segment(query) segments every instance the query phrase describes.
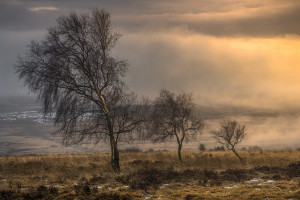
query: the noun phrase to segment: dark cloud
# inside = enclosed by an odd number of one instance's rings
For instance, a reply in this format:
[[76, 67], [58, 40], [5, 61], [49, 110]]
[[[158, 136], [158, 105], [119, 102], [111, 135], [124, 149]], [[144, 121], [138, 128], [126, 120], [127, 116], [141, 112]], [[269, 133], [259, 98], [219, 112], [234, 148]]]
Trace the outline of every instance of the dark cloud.
[[18, 6], [10, 5], [9, 5], [1, 1], [0, 2], [0, 29], [2, 30], [17, 29], [21, 26], [27, 26], [29, 25], [25, 25], [24, 20], [25, 19], [29, 19], [29, 20], [33, 17], [29, 14], [31, 13]]
[[130, 16], [122, 16], [120, 17], [116, 16], [116, 22], [118, 27], [122, 27], [123, 30], [133, 32], [138, 32], [151, 31], [155, 32], [159, 31], [182, 30], [188, 31], [192, 33], [210, 35], [220, 37], [268, 37], [281, 36], [289, 34], [293, 34], [300, 35], [300, 28], [299, 24], [300, 14], [300, 4], [295, 4], [297, 5], [274, 9], [272, 8], [259, 10], [255, 12], [254, 11], [242, 13], [230, 13], [190, 14], [172, 14], [152, 15]]
[[263, 0], [265, 1], [257, 0], [208, 0], [184, 0], [186, 1], [178, 0], [151, 0], [153, 1], [145, 0], [85, 0], [83, 3], [82, 0], [63, 0], [65, 1], [57, 0], [11, 0], [15, 5], [30, 6], [50, 6], [48, 5], [56, 6], [63, 9], [67, 9], [66, 8], [79, 10], [80, 9], [89, 9], [97, 7], [107, 9], [114, 14], [121, 15], [125, 14], [128, 15], [155, 14], [179, 14], [192, 13], [196, 14], [201, 13], [217, 13], [246, 8], [255, 8], [275, 6], [281, 6], [294, 4], [298, 3], [297, 0], [287, 0], [283, 2], [282, 0]]
[[53, 11], [35, 12], [29, 11], [29, 7], [25, 7], [18, 4], [9, 4], [2, 1], [0, 1], [0, 32], [1, 30], [10, 31], [19, 31], [38, 30], [45, 29], [54, 23], [56, 18], [58, 14]]
[[300, 5], [297, 6], [289, 8], [285, 10], [281, 10], [273, 12], [265, 13], [260, 13], [256, 16], [243, 16], [234, 18], [224, 19], [214, 19], [211, 21], [200, 22], [199, 24], [194, 23], [186, 28], [196, 32], [210, 35], [219, 36], [236, 36], [265, 37], [280, 36], [288, 34], [295, 34], [300, 35], [300, 28], [298, 19], [300, 19]]
[[[236, 0], [224, 1], [216, 0], [206, 1], [202, 0], [198, 1], [192, 0], [183, 1], [175, 0], [152, 1], [142, 0], [88, 0], [83, 2], [79, 0], [67, 0], [63, 1], [49, 0], [40, 1], [34, 0], [28, 0], [24, 1], [17, 0], [0, 2], [0, 30], [21, 30], [44, 29], [52, 25], [57, 17], [64, 14], [65, 15], [72, 11], [80, 12], [85, 12], [96, 7], [106, 9], [111, 12], [116, 26], [121, 30], [133, 32], [154, 31], [166, 31], [169, 29], [184, 29], [199, 34], [204, 34], [222, 37], [236, 36], [264, 37], [291, 34], [300, 34], [300, 28], [298, 20], [300, 17], [300, 3], [293, 0], [283, 2], [275, 0], [271, 1], [242, 1]], [[57, 8], [57, 10], [45, 10], [37, 12], [32, 11], [32, 8], [47, 6]]]
[[[0, 2], [0, 65], [1, 83], [0, 90], [3, 95], [27, 92], [26, 88], [21, 88], [22, 83], [18, 82], [13, 68], [17, 55], [24, 53], [26, 44], [33, 40], [40, 40], [46, 32], [46, 28], [54, 24], [57, 17], [73, 11], [84, 13], [95, 7], [104, 8], [111, 12], [114, 28], [121, 32], [124, 36], [116, 50], [121, 57], [129, 60], [132, 66], [132, 70], [128, 77], [129, 87], [138, 93], [147, 96], [155, 96], [161, 88], [167, 88], [178, 91], [183, 90], [193, 91], [199, 102], [219, 102], [224, 101], [248, 104], [252, 104], [258, 99], [272, 99], [277, 97], [271, 87], [263, 82], [267, 80], [273, 83], [275, 79], [270, 77], [269, 61], [271, 53], [261, 54], [247, 50], [236, 50], [225, 45], [223, 38], [228, 38], [233, 41], [237, 38], [260, 38], [279, 37], [289, 34], [300, 34], [299, 18], [300, 8], [298, 1], [266, 0], [262, 2], [258, 0], [245, 1], [241, 0], [189, 0], [185, 1], [177, 0], [163, 0], [159, 1], [137, 0], [89, 0], [85, 1], [77, 0], [42, 0], [14, 0]], [[187, 42], [185, 38], [193, 38]], [[57, 8], [47, 10], [43, 8]], [[245, 40], [245, 44], [251, 42]]]

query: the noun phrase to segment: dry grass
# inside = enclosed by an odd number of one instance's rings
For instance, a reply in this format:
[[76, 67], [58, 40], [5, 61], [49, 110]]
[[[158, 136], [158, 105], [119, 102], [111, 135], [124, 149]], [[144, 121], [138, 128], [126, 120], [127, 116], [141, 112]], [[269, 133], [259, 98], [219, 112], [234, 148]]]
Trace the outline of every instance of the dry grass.
[[[179, 163], [176, 152], [121, 153], [121, 164], [122, 174], [117, 174], [112, 171], [109, 164], [110, 154], [58, 155], [0, 156], [0, 199], [123, 199], [268, 199], [300, 199], [300, 163], [294, 164], [300, 161], [300, 151], [241, 151], [241, 155], [244, 159], [243, 164], [230, 152], [183, 152], [184, 163]], [[254, 178], [259, 178], [256, 182], [246, 182]]]

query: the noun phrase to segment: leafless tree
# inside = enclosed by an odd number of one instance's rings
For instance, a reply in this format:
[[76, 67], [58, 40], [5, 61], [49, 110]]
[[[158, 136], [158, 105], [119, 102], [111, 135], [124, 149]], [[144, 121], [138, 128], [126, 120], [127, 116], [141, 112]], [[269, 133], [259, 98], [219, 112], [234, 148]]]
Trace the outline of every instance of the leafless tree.
[[235, 149], [236, 145], [242, 142], [246, 136], [247, 132], [246, 131], [246, 126], [245, 124], [241, 125], [236, 121], [234, 120], [225, 120], [221, 122], [221, 126], [219, 130], [217, 131], [212, 130], [211, 133], [218, 142], [223, 145], [226, 146], [227, 149], [233, 151], [238, 158], [242, 161], [242, 159]]
[[170, 139], [175, 138], [178, 144], [178, 159], [182, 162], [181, 152], [182, 148], [183, 142], [195, 137], [197, 134], [201, 133], [204, 128], [204, 122], [200, 117], [196, 115], [195, 111], [195, 107], [192, 101], [192, 94], [181, 93], [177, 95], [165, 89], [160, 91], [160, 96], [155, 99], [154, 104], [154, 108], [152, 118], [152, 126], [150, 135], [155, 142], [162, 142]]
[[55, 124], [62, 135], [65, 144], [78, 143], [86, 139], [93, 139], [97, 142], [102, 140], [109, 141], [111, 149], [111, 166], [116, 171], [120, 171], [118, 143], [124, 136], [129, 134], [140, 127], [140, 124], [144, 121], [143, 108], [143, 103], [138, 103], [136, 97], [133, 93], [128, 93], [125, 85], [123, 79], [128, 69], [127, 63], [123, 60], [119, 60], [113, 55], [112, 51], [121, 34], [112, 31], [110, 15], [107, 11], [95, 9], [89, 14], [80, 15], [73, 13], [68, 16], [59, 17], [55, 26], [49, 28], [47, 36], [40, 42], [32, 41], [24, 57], [20, 57], [16, 67], [16, 71], [20, 79], [24, 79], [25, 83], [33, 93], [37, 94], [39, 99], [43, 102], [44, 110], [44, 114], [55, 113]]

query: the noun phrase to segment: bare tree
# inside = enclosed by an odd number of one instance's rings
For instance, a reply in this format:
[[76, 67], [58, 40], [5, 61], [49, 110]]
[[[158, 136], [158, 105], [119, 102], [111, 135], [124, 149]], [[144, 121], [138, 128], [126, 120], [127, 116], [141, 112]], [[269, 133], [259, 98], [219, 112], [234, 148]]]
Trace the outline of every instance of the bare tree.
[[144, 119], [142, 112], [144, 107], [142, 103], [138, 103], [134, 94], [126, 92], [126, 87], [122, 79], [126, 74], [128, 67], [127, 63], [123, 60], [119, 60], [112, 54], [112, 50], [121, 35], [112, 31], [110, 14], [104, 10], [95, 9], [90, 14], [78, 15], [75, 12], [67, 16], [58, 17], [56, 25], [48, 29], [48, 33], [45, 39], [39, 42], [32, 41], [24, 57], [19, 57], [16, 69], [20, 79], [24, 79], [25, 83], [33, 93], [37, 94], [39, 99], [43, 102], [44, 110], [44, 114], [55, 113], [55, 124], [62, 135], [65, 144], [78, 143], [85, 139], [92, 139], [98, 142], [102, 140], [109, 141], [111, 149], [111, 166], [116, 171], [120, 171], [118, 143], [124, 136], [131, 133], [138, 128]]
[[242, 125], [238, 124], [238, 122], [234, 120], [225, 120], [221, 122], [221, 126], [219, 130], [217, 131], [212, 130], [211, 133], [218, 142], [223, 145], [226, 146], [227, 149], [233, 151], [238, 158], [242, 161], [242, 159], [238, 153], [237, 153], [235, 148], [237, 144], [241, 143], [244, 139], [247, 133], [246, 132], [246, 125], [244, 124]]
[[183, 143], [183, 141], [188, 141], [188, 139], [194, 138], [197, 134], [201, 133], [204, 127], [204, 123], [202, 119], [196, 115], [195, 111], [195, 107], [192, 101], [192, 94], [188, 94], [184, 93], [177, 95], [165, 89], [160, 91], [160, 96], [155, 99], [154, 104], [154, 108], [152, 117], [152, 121], [151, 136], [155, 142], [160, 142], [175, 138], [178, 144], [178, 159], [182, 162], [181, 152]]

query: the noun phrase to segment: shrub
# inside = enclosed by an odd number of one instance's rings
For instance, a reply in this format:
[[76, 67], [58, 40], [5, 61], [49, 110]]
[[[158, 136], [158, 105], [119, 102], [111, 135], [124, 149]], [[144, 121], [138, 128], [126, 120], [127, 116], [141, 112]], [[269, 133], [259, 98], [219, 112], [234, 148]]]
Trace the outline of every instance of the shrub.
[[130, 187], [130, 188], [135, 189], [141, 189], [146, 190], [149, 188], [147, 187], [152, 187], [156, 189], [157, 189], [159, 184], [161, 183], [160, 178], [163, 174], [158, 170], [154, 169], [141, 169], [137, 173], [130, 175], [127, 179], [129, 180], [127, 180]]
[[198, 149], [201, 151], [206, 151], [206, 149], [205, 144], [199, 144]]
[[213, 149], [210, 149], [210, 151], [225, 151], [225, 147], [223, 146], [218, 146]]
[[286, 173], [290, 178], [295, 177], [300, 177], [300, 161], [296, 163], [293, 163], [287, 166]]
[[123, 150], [120, 150], [120, 152], [141, 152], [143, 151], [139, 148], [135, 147], [129, 147], [131, 148], [127, 148]]
[[247, 172], [246, 170], [238, 169], [229, 169], [227, 170], [220, 173], [220, 174], [223, 180], [231, 181], [236, 182], [240, 182], [241, 180], [245, 180], [247, 177]]
[[178, 176], [178, 173], [176, 172], [171, 168], [161, 170], [153, 168], [146, 168], [148, 167], [140, 169], [134, 173], [127, 175], [128, 176], [119, 177], [115, 180], [123, 184], [128, 184], [131, 189], [138, 189], [145, 190], [145, 192], [148, 188], [152, 188], [157, 189], [159, 185], [160, 184], [164, 181], [171, 180]]
[[154, 152], [154, 149], [151, 148], [146, 151], [147, 152]]
[[248, 150], [254, 150], [252, 151], [258, 150], [262, 150], [261, 147], [260, 147], [256, 145], [248, 148], [250, 149]]

